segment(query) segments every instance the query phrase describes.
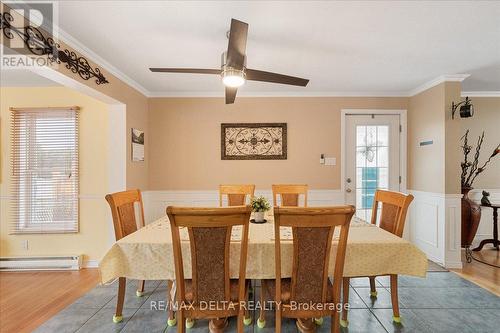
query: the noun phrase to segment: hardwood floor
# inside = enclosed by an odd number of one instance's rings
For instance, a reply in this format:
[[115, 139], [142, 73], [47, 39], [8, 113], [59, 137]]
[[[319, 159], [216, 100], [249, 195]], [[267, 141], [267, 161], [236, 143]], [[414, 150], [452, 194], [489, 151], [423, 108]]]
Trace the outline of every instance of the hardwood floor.
[[[466, 263], [464, 250], [462, 254], [464, 264], [462, 269], [453, 269], [451, 270], [459, 275], [463, 278], [468, 280], [492, 292], [498, 296], [500, 296], [500, 268], [493, 267], [474, 260], [470, 263]], [[473, 252], [473, 257], [483, 261], [495, 265], [500, 266], [500, 252], [493, 249], [490, 245], [486, 245], [481, 252]]]
[[98, 269], [83, 269], [79, 271], [45, 272], [0, 272], [0, 333], [14, 332], [19, 333], [30, 332], [98, 284], [99, 276]]

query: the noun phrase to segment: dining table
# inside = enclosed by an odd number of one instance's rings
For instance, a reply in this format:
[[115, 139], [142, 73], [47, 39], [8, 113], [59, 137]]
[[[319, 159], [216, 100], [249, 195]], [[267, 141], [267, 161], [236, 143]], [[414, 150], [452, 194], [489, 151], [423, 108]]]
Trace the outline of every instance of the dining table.
[[[371, 276], [394, 274], [425, 277], [428, 263], [426, 255], [413, 244], [357, 217], [353, 217], [350, 224], [343, 276], [348, 277]], [[168, 217], [165, 216], [148, 224], [114, 243], [99, 263], [101, 283], [108, 283], [119, 277], [141, 280], [175, 280], [175, 270], [171, 232]], [[275, 279], [275, 234], [272, 211], [266, 215], [266, 223], [258, 224], [250, 223], [246, 275], [246, 279]], [[293, 247], [292, 232], [283, 226], [280, 234], [282, 262], [282, 278], [291, 277], [292, 273]], [[241, 234], [241, 227], [233, 227], [230, 248], [230, 278], [238, 278]], [[181, 241], [185, 278], [191, 278], [191, 259], [188, 233], [185, 228], [181, 233]], [[334, 234], [331, 248], [330, 265], [332, 277], [338, 236]]]

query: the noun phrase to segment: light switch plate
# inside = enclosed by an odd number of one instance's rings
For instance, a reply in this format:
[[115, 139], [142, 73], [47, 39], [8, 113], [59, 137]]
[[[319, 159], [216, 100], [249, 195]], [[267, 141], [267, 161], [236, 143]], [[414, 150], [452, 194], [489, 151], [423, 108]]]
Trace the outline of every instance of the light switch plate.
[[334, 157], [329, 157], [325, 158], [325, 165], [330, 166], [335, 166], [336, 164], [336, 158]]

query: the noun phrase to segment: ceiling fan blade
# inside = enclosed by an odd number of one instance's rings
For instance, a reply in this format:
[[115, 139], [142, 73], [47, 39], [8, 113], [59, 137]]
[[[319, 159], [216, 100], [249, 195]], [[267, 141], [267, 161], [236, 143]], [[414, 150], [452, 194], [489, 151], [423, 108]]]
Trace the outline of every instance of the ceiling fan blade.
[[225, 87], [225, 103], [228, 104], [232, 104], [234, 103], [237, 91], [237, 88], [233, 87]]
[[267, 82], [283, 84], [299, 86], [306, 87], [309, 81], [310, 80], [301, 78], [275, 73], [257, 70], [251, 69], [246, 69], [246, 80]]
[[216, 74], [220, 75], [222, 70], [218, 69], [207, 69], [187, 68], [150, 68], [150, 71], [154, 72], [158, 72], [179, 73], [184, 73], [205, 74]]
[[239, 21], [235, 19], [232, 19], [230, 28], [227, 55], [227, 65], [236, 69], [243, 69], [246, 51], [247, 36], [248, 30], [248, 24], [244, 22]]

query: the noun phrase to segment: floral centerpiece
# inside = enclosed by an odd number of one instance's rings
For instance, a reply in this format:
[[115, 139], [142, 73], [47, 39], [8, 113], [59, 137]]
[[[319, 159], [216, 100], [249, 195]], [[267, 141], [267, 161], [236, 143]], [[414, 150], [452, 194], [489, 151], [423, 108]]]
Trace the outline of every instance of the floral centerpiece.
[[260, 223], [264, 222], [264, 214], [271, 209], [271, 206], [269, 202], [265, 197], [261, 196], [257, 197], [253, 197], [251, 200], [252, 211], [254, 212], [254, 218], [255, 222]]

